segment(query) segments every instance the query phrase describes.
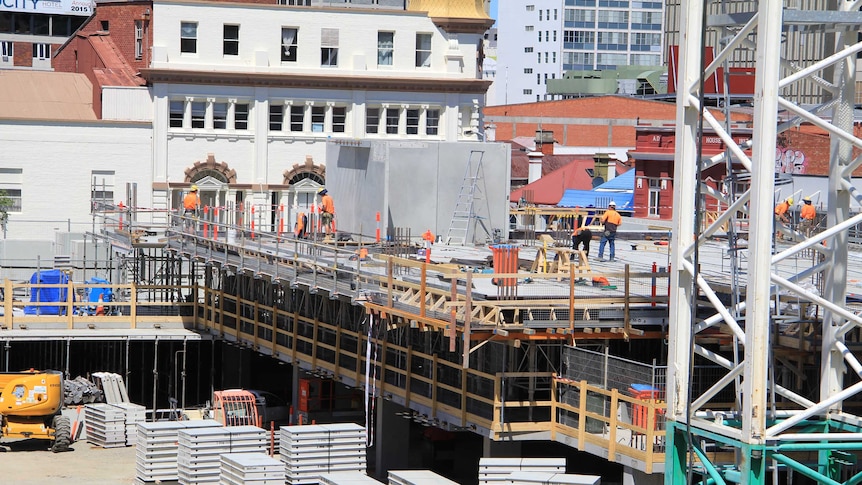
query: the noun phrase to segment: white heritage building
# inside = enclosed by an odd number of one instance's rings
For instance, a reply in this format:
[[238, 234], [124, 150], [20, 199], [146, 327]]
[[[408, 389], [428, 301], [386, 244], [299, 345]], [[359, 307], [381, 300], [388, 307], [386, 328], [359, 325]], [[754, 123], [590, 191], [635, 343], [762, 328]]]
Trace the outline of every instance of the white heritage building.
[[[367, 144], [385, 140], [421, 143], [479, 141], [481, 131], [480, 111], [489, 82], [481, 79], [482, 35], [492, 23], [481, 0], [361, 0], [334, 7], [320, 0], [304, 0], [299, 6], [254, 3], [159, 0], [140, 4], [145, 14], [134, 14], [137, 58], [150, 61], [139, 73], [146, 86], [112, 85], [110, 73], [118, 71], [128, 43], [120, 41], [119, 20], [112, 20], [111, 32], [99, 32], [88, 38], [98, 59], [96, 73], [78, 70], [92, 82], [99, 119], [46, 119], [21, 111], [12, 113], [0, 106], [0, 184], [16, 201], [10, 214], [8, 238], [51, 237], [61, 224], [22, 223], [42, 220], [69, 221], [72, 232], [83, 231], [91, 220], [90, 201], [98, 196], [124, 201], [127, 183], [137, 184], [137, 206], [153, 210], [153, 222], [162, 222], [192, 184], [199, 185], [204, 205], [224, 206], [241, 202], [262, 207], [306, 208], [325, 181], [327, 146]], [[95, 23], [116, 5], [98, 3]], [[13, 92], [35, 94], [22, 89], [18, 80]], [[71, 44], [77, 66], [79, 44]], [[114, 36], [117, 40], [110, 49], [102, 46]], [[104, 59], [113, 51], [119, 59]]]

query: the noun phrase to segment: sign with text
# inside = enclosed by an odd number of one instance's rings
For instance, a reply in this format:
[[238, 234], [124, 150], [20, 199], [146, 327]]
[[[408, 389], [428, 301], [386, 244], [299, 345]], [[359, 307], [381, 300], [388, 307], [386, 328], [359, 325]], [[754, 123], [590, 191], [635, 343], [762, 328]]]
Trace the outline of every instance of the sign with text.
[[0, 11], [7, 11], [27, 13], [89, 16], [94, 12], [95, 2], [92, 0], [0, 0]]

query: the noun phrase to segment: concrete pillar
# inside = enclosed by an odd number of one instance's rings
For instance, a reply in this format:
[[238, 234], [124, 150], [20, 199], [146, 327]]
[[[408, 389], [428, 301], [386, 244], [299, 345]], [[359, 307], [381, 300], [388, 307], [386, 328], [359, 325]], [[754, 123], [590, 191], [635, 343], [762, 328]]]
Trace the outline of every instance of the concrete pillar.
[[300, 376], [299, 365], [294, 363], [290, 365], [292, 372], [291, 395], [291, 403], [293, 412], [290, 417], [291, 424], [294, 424], [298, 423], [298, 416], [299, 394]]
[[625, 466], [623, 472], [623, 485], [662, 485], [664, 482], [664, 475], [658, 473], [650, 474], [646, 474], [638, 470]]
[[376, 448], [376, 479], [381, 480], [387, 480], [389, 470], [409, 469], [409, 451], [410, 421], [394, 413], [408, 410], [404, 407], [381, 398], [376, 398], [376, 419], [374, 436]]
[[491, 458], [513, 458], [522, 456], [522, 442], [518, 441], [494, 441], [488, 438], [483, 438], [483, 446], [482, 457]]

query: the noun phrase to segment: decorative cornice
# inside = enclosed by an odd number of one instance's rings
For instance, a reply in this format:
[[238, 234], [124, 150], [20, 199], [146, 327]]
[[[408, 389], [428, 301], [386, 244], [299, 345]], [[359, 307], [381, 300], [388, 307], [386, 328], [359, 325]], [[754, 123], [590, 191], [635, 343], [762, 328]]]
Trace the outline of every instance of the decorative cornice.
[[494, 19], [488, 19], [453, 18], [438, 17], [431, 17], [432, 22], [446, 32], [451, 33], [483, 34], [494, 25]]
[[253, 73], [165, 69], [142, 69], [140, 74], [151, 84], [162, 83], [209, 84], [225, 84], [237, 86], [332, 89], [339, 90], [400, 91], [439, 93], [461, 93], [484, 94], [492, 82], [480, 79], [437, 79], [427, 78], [344, 76], [307, 75], [276, 73]]

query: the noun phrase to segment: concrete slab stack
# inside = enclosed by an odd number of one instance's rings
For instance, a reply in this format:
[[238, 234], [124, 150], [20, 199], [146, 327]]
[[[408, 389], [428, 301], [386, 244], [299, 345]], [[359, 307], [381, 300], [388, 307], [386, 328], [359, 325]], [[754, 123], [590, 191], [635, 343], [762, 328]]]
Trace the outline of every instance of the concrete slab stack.
[[194, 420], [190, 421], [178, 421], [144, 422], [137, 425], [138, 434], [136, 448], [136, 479], [140, 482], [151, 482], [173, 480], [178, 480], [177, 454], [178, 450], [178, 432], [182, 429], [222, 427], [220, 422], [213, 420]]
[[231, 426], [229, 427], [214, 427], [182, 429], [178, 430], [177, 465], [178, 482], [182, 485], [192, 485], [215, 484], [219, 483], [220, 467], [220, 455], [228, 453], [265, 453], [267, 442], [265, 430], [254, 426]]
[[319, 481], [320, 485], [379, 485], [382, 483], [369, 476], [363, 472], [351, 471], [349, 472], [335, 472], [321, 475]]
[[285, 465], [286, 481], [291, 485], [317, 484], [320, 476], [327, 473], [356, 471], [364, 473], [366, 469], [366, 431], [364, 427], [351, 423], [280, 427], [280, 456]]
[[227, 453], [220, 456], [220, 485], [285, 485], [285, 472], [283, 463], [279, 460], [271, 457], [264, 453]]
[[389, 485], [457, 485], [457, 482], [451, 481], [440, 475], [429, 470], [389, 470]]
[[126, 442], [126, 446], [134, 446], [137, 441], [137, 423], [146, 421], [146, 408], [142, 405], [131, 403], [121, 403], [113, 405], [123, 410], [124, 416], [124, 426]]
[[479, 485], [487, 485], [504, 484], [509, 485], [509, 475], [514, 472], [522, 471], [539, 472], [566, 473], [566, 462], [565, 458], [480, 458], [479, 465]]
[[508, 483], [511, 485], [601, 485], [601, 476], [568, 474], [548, 472], [524, 471], [518, 471], [510, 473]]
[[87, 441], [92, 444], [105, 448], [122, 447], [126, 446], [125, 417], [124, 409], [109, 404], [101, 403], [93, 403], [85, 405], [85, 421]]

